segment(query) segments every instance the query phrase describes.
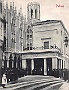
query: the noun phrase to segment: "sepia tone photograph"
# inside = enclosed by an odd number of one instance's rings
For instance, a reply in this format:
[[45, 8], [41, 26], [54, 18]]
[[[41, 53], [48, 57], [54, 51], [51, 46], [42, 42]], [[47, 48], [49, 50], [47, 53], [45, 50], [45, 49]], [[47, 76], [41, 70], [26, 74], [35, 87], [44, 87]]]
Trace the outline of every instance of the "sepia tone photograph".
[[0, 90], [69, 90], [69, 46], [69, 0], [0, 0]]

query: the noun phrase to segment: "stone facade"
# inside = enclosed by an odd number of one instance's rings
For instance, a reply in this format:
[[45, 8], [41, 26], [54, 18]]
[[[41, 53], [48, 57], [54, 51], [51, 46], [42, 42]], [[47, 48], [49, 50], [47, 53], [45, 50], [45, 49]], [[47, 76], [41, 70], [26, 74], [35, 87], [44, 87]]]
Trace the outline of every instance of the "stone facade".
[[1, 70], [2, 64], [2, 60], [3, 56], [2, 58], [3, 52], [3, 48], [2, 45], [3, 47], [4, 34], [4, 22], [3, 13], [4, 11], [3, 4], [4, 6], [3, 1], [4, 0], [0, 0], [0, 85], [1, 83]]
[[[4, 66], [4, 67], [13, 69], [14, 67], [18, 69], [18, 70], [22, 69], [26, 70], [27, 75], [30, 74], [35, 74], [48, 75], [50, 74], [52, 70], [57, 69], [65, 69], [63, 68], [69, 69], [69, 61], [68, 50], [69, 46], [66, 46], [64, 43], [64, 41], [66, 38], [69, 39], [69, 35], [65, 27], [64, 26], [62, 21], [58, 20], [53, 20], [41, 21], [40, 18], [40, 4], [36, 2], [34, 3], [29, 3], [27, 7], [27, 22], [22, 13], [22, 9], [20, 8], [19, 12], [17, 14], [16, 6], [15, 8], [14, 3], [12, 4], [10, 4], [10, 8], [9, 10], [7, 2], [6, 4], [6, 8], [4, 8], [4, 17], [5, 21], [4, 36], [4, 45], [5, 49], [4, 50], [6, 58], [3, 60], [6, 66]], [[7, 61], [7, 62], [4, 61], [8, 60]]]
[[[2, 63], [4, 63], [2, 67], [5, 68], [3, 67], [9, 68], [9, 61], [10, 63], [9, 58], [11, 54], [13, 54], [12, 57], [13, 61], [15, 56], [13, 53], [22, 52], [23, 50], [24, 45], [23, 47], [24, 44], [22, 43], [26, 42], [24, 40], [25, 35], [24, 37], [25, 25], [25, 19], [22, 12], [22, 8], [20, 8], [20, 9], [17, 13], [17, 10], [14, 4], [14, 2], [12, 3], [10, 3], [10, 7], [8, 7], [8, 3], [6, 1], [6, 7], [4, 7], [4, 10], [3, 15], [5, 23], [4, 26], [4, 43], [3, 50], [4, 48], [3, 52], [4, 51], [3, 57], [4, 57], [2, 61]], [[12, 66], [13, 68], [13, 64], [14, 64], [12, 60]], [[5, 63], [5, 67], [4, 65]]]
[[[28, 9], [27, 13], [28, 11], [28, 17], [26, 28], [26, 50], [21, 53], [22, 55], [22, 62], [24, 61], [24, 63], [22, 63], [22, 66], [24, 66], [24, 68], [26, 68], [28, 73], [26, 74], [32, 74], [33, 72], [33, 71], [37, 73], [35, 74], [39, 74], [48, 75], [48, 72], [54, 69], [65, 69], [63, 68], [69, 69], [69, 60], [68, 51], [67, 53], [69, 46], [65, 47], [67, 46], [64, 44], [65, 37], [68, 37], [69, 40], [69, 35], [65, 27], [64, 26], [62, 21], [58, 20], [54, 20], [40, 21], [40, 17], [39, 19], [35, 19], [35, 12], [34, 14], [35, 8], [33, 7], [36, 7], [36, 3], [29, 3], [27, 9]], [[37, 8], [38, 10], [40, 13], [40, 9], [38, 8]], [[40, 14], [39, 12], [38, 14], [37, 16], [41, 16], [39, 14]], [[38, 7], [41, 7], [39, 6], [41, 5], [37, 4]], [[31, 17], [31, 13], [33, 13], [33, 14]], [[40, 64], [38, 63], [39, 61], [40, 63]], [[28, 65], [29, 63], [29, 67]]]

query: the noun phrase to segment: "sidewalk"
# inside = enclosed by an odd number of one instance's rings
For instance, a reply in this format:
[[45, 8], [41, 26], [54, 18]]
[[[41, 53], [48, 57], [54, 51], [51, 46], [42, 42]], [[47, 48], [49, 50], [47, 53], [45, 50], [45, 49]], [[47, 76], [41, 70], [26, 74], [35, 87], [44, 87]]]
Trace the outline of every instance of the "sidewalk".
[[64, 82], [64, 84], [58, 89], [61, 90], [69, 90], [69, 82]]

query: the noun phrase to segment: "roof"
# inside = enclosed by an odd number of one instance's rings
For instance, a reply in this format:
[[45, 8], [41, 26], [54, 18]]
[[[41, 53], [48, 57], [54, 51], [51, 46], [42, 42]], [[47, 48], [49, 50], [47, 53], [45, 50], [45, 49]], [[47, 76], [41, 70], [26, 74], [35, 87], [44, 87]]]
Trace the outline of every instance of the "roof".
[[60, 20], [48, 20], [44, 21], [40, 21], [32, 24], [32, 26], [35, 26], [47, 24], [51, 24], [60, 23], [64, 29], [67, 33], [69, 36], [69, 34], [62, 21]]
[[41, 5], [37, 2], [31, 2], [27, 4], [27, 6], [32, 5]]
[[62, 22], [59, 20], [47, 20], [45, 21], [40, 21], [33, 24], [33, 26], [41, 25], [46, 24], [57, 23]]

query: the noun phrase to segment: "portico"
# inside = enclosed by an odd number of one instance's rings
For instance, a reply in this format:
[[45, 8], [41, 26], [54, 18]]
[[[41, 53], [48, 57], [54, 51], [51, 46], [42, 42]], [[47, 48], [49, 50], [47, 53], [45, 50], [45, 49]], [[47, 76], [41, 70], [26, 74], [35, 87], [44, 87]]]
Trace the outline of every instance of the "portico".
[[[60, 63], [58, 63], [60, 58], [60, 60], [62, 60], [62, 56], [59, 50], [55, 49], [46, 49], [44, 50], [35, 50], [25, 51], [21, 53], [22, 55], [22, 63], [23, 61], [22, 66], [24, 68], [26, 68], [27, 72], [27, 74], [31, 74], [40, 75], [49, 75], [52, 73], [49, 74], [49, 71], [50, 73], [53, 69], [57, 69], [63, 64], [61, 61], [62, 64], [60, 66]], [[59, 55], [60, 53], [60, 57]]]

